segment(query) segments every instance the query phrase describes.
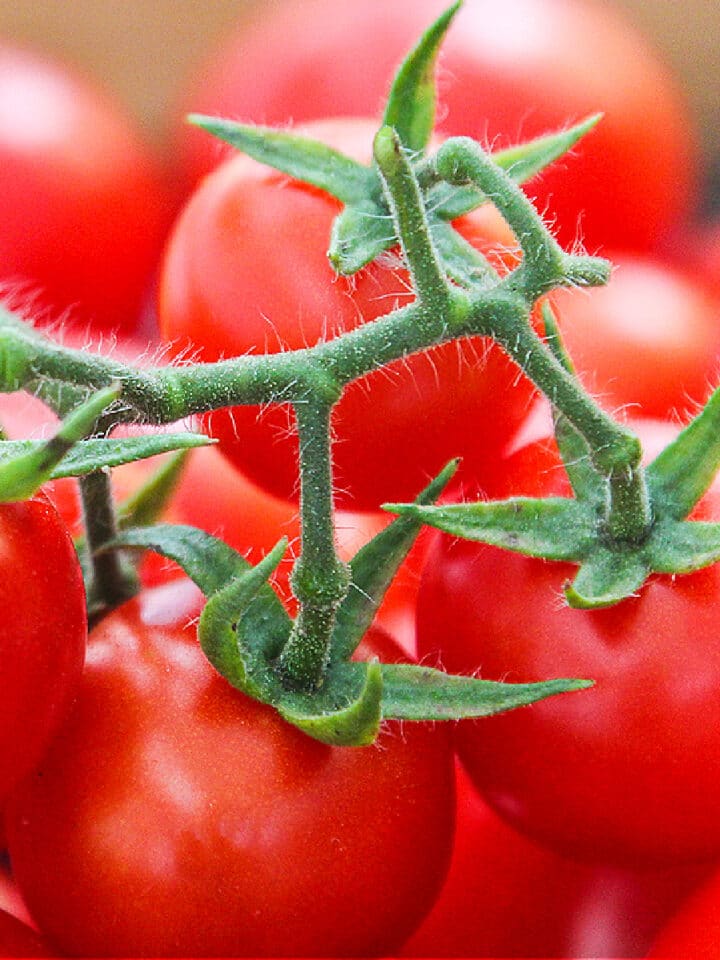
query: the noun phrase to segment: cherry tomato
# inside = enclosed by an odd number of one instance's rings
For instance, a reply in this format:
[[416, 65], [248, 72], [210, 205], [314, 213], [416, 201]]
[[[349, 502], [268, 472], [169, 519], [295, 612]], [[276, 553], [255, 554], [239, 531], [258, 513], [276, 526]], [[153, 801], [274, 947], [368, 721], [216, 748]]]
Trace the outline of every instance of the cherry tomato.
[[[468, 0], [451, 26], [442, 46], [439, 71], [439, 127], [443, 134], [469, 136], [498, 148], [557, 129], [602, 110], [604, 119], [571, 154], [528, 185], [528, 192], [557, 227], [562, 243], [572, 244], [581, 236], [592, 252], [605, 243], [615, 248], [647, 249], [656, 245], [692, 208], [698, 166], [694, 132], [679, 87], [654, 51], [616, 9], [592, 0]], [[352, 0], [285, 0], [250, 24], [243, 22], [182, 95], [178, 117], [194, 111], [267, 124], [295, 123], [326, 116], [374, 115], [380, 111], [394, 70], [430, 23], [449, 5], [443, 0], [369, 0], [360, 6]], [[178, 132], [179, 149], [183, 154], [181, 173], [189, 187], [212, 168], [227, 152], [201, 132], [183, 125]]]
[[[182, 348], [190, 341], [204, 360], [307, 346], [367, 322], [412, 299], [406, 272], [375, 263], [349, 279], [335, 276], [325, 256], [332, 220], [340, 207], [330, 196], [292, 181], [243, 157], [236, 157], [205, 179], [173, 229], [162, 271], [160, 297], [161, 328], [165, 338]], [[507, 438], [525, 416], [533, 386], [498, 348], [481, 337], [448, 344], [377, 370], [348, 386], [333, 413], [337, 505], [354, 509], [375, 509], [383, 500], [411, 500], [453, 456], [462, 456], [463, 473], [483, 479], [492, 473]], [[268, 408], [242, 407], [215, 412], [206, 418], [206, 427], [233, 462], [269, 491], [288, 500], [298, 493], [297, 438], [287, 404]], [[479, 248], [504, 248], [513, 234], [489, 205], [459, 221], [458, 226]], [[370, 149], [373, 125], [368, 122], [344, 120], [307, 130], [337, 147], [356, 144], [360, 122]]]
[[3, 44], [0, 48], [0, 283], [18, 305], [30, 308], [34, 319], [64, 319], [101, 328], [133, 329], [138, 323], [142, 304], [147, 294], [171, 212], [167, 188], [155, 157], [118, 106], [84, 77], [42, 55]]
[[66, 953], [96, 956], [366, 956], [391, 954], [418, 924], [438, 893], [450, 854], [454, 808], [453, 760], [448, 727], [389, 723], [378, 744], [364, 748], [333, 748], [308, 738], [265, 707], [232, 689], [208, 664], [196, 641], [194, 624], [202, 602], [195, 587], [183, 579], [146, 592], [102, 621], [91, 636], [84, 682], [75, 707], [38, 772], [12, 795], [7, 820], [10, 855], [17, 880], [35, 921]]
[[[458, 751], [482, 794], [505, 819], [529, 835], [575, 856], [636, 865], [717, 857], [720, 852], [720, 826], [716, 814], [720, 798], [720, 701], [716, 694], [720, 680], [720, 650], [716, 641], [720, 582], [718, 565], [684, 576], [653, 576], [636, 596], [607, 609], [583, 612], [563, 603], [562, 585], [575, 574], [573, 566], [530, 558], [475, 543], [439, 536], [426, 564], [418, 598], [418, 653], [426, 662], [439, 658], [448, 672], [480, 672], [484, 678], [526, 681], [556, 676], [584, 677], [596, 681], [592, 689], [561, 697], [481, 723], [462, 722], [457, 731]], [[539, 468], [541, 447], [515, 454], [523, 463], [507, 465], [506, 493], [530, 495], [568, 493], [567, 480], [556, 456], [546, 447], [544, 470]], [[720, 510], [720, 490], [716, 484], [701, 502], [698, 518], [716, 519]], [[672, 427], [647, 421], [635, 424], [648, 448], [659, 432], [665, 437]]]
[[706, 400], [716, 381], [720, 359], [720, 300], [686, 273], [660, 262], [626, 255], [610, 256], [614, 270], [608, 285], [587, 290], [559, 290], [552, 295], [565, 345], [581, 379], [602, 405], [611, 410], [622, 408], [632, 416], [670, 417]]
[[0, 654], [3, 666], [3, 692], [0, 698], [0, 799], [4, 798], [17, 781], [37, 764], [68, 709], [77, 689], [83, 664], [87, 631], [84, 587], [75, 549], [63, 521], [45, 495], [40, 493], [26, 502], [0, 504], [0, 607], [3, 611], [0, 633]]

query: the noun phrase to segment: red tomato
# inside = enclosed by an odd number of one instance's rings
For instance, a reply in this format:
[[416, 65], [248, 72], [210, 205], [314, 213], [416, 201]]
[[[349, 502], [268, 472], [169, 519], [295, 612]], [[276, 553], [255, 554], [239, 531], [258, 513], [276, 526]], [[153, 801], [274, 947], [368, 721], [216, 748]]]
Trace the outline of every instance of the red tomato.
[[39, 493], [27, 502], [0, 504], [0, 608], [4, 611], [0, 633], [0, 657], [2, 661], [3, 691], [0, 700], [0, 799], [37, 764], [59, 725], [76, 692], [83, 664], [87, 630], [84, 587], [75, 549], [63, 521], [45, 495]]
[[54, 957], [59, 956], [45, 940], [34, 930], [10, 914], [0, 909], [0, 957], [14, 958], [23, 957]]
[[623, 957], [643, 956], [658, 929], [685, 895], [708, 873], [706, 867], [636, 872], [614, 867], [579, 863], [529, 841], [497, 817], [473, 787], [466, 772], [458, 766], [458, 806], [455, 845], [447, 880], [432, 911], [400, 952], [403, 957]]
[[201, 605], [197, 590], [184, 579], [144, 593], [103, 620], [91, 636], [83, 686], [74, 709], [39, 771], [13, 794], [7, 818], [10, 854], [18, 883], [36, 922], [67, 953], [95, 956], [363, 956], [391, 954], [414, 929], [433, 902], [443, 878], [450, 852], [454, 806], [453, 762], [448, 727], [388, 724], [377, 745], [363, 748], [332, 748], [313, 740], [283, 722], [275, 712], [232, 689], [208, 664], [196, 641], [194, 623]]
[[[484, 678], [526, 682], [559, 675], [594, 679], [593, 689], [551, 700], [480, 723], [460, 723], [456, 736], [460, 755], [486, 799], [504, 818], [524, 832], [573, 855], [634, 865], [717, 857], [720, 853], [720, 746], [717, 735], [720, 730], [720, 649], [716, 641], [720, 592], [720, 565], [685, 576], [654, 576], [637, 596], [607, 609], [586, 611], [569, 608], [562, 600], [562, 586], [576, 571], [572, 566], [525, 557], [487, 546], [440, 536], [426, 563], [418, 599], [418, 653], [426, 662], [438, 658], [449, 672], [480, 672]], [[544, 470], [537, 471], [539, 447], [535, 447], [531, 470], [508, 463], [506, 493], [567, 493], [567, 481], [556, 457], [546, 453]], [[720, 511], [720, 489], [717, 484], [703, 500], [702, 519], [717, 518]], [[647, 421], [636, 425], [642, 440], [652, 443], [654, 433], [672, 428]]]
[[716, 872], [704, 886], [690, 896], [660, 933], [648, 956], [652, 958], [686, 958], [686, 960], [715, 960], [720, 952], [720, 876]]
[[720, 301], [686, 274], [660, 262], [633, 257], [609, 255], [616, 265], [608, 286], [584, 290], [558, 290], [552, 296], [564, 341], [581, 379], [602, 405], [612, 410], [624, 407], [632, 416], [669, 417], [707, 399], [717, 379], [720, 362]]
[[[439, 127], [444, 134], [467, 135], [498, 148], [563, 127], [600, 110], [605, 114], [600, 124], [572, 154], [530, 184], [528, 190], [557, 227], [563, 243], [572, 244], [580, 235], [594, 253], [599, 245], [643, 250], [656, 245], [692, 207], [697, 165], [695, 138], [679, 88], [656, 54], [616, 9], [592, 0], [467, 0], [450, 29], [441, 51]], [[431, 22], [448, 6], [446, 0], [370, 0], [360, 5], [353, 0], [285, 0], [251, 24], [243, 23], [184, 93], [178, 116], [194, 111], [277, 125], [329, 116], [373, 115], [380, 110], [395, 68]], [[213, 167], [227, 151], [202, 132], [183, 126], [178, 134], [184, 180], [190, 186]]]
[[[237, 156], [206, 179], [186, 207], [172, 234], [161, 276], [160, 318], [163, 336], [183, 348], [190, 340], [204, 360], [307, 346], [369, 321], [412, 299], [406, 272], [374, 264], [351, 278], [337, 278], [325, 257], [332, 220], [340, 207], [331, 197], [292, 181], [245, 158]], [[485, 339], [477, 338], [442, 346], [371, 373], [348, 387], [334, 411], [336, 484], [338, 505], [358, 509], [373, 509], [385, 500], [411, 500], [453, 456], [463, 456], [462, 471], [481, 480], [492, 474], [503, 446], [526, 412], [533, 388], [509, 359]], [[212, 413], [205, 421], [209, 432], [220, 439], [223, 451], [249, 476], [276, 495], [287, 499], [297, 495], [297, 441], [287, 404], [268, 408], [242, 407]], [[505, 247], [513, 235], [492, 208], [487, 207], [461, 220], [458, 226], [481, 248]], [[311, 133], [338, 146], [356, 143], [361, 122], [369, 150], [373, 128], [367, 121], [344, 121], [318, 126]], [[282, 263], [274, 259], [282, 236]]]
[[29, 304], [34, 317], [57, 319], [61, 316], [100, 327], [132, 329], [138, 322], [159, 253], [169, 215], [168, 192], [155, 157], [118, 106], [77, 73], [38, 54], [4, 45], [0, 46], [0, 281], [4, 290], [17, 291], [15, 299], [20, 306]]

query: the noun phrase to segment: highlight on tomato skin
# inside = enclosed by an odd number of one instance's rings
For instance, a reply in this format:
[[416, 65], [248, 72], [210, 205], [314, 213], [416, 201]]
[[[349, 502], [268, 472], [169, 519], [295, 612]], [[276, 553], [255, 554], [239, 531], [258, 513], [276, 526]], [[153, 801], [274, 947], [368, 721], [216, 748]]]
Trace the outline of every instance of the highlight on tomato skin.
[[[601, 110], [604, 119], [577, 149], [530, 183], [528, 192], [555, 227], [563, 244], [571, 246], [580, 238], [593, 253], [601, 247], [634, 250], [656, 249], [695, 208], [700, 173], [696, 134], [683, 92], [660, 56], [614, 5], [590, 0], [466, 0], [443, 44], [439, 64], [438, 130], [447, 135], [468, 135], [498, 149], [558, 129]], [[250, 24], [246, 18], [179, 93], [174, 115], [178, 177], [187, 192], [228, 154], [227, 149], [184, 122], [186, 113], [199, 112], [268, 125], [296, 124], [324, 117], [379, 115], [393, 72], [422, 32], [449, 5], [443, 0], [373, 0], [359, 5], [353, 0], [284, 0]]]

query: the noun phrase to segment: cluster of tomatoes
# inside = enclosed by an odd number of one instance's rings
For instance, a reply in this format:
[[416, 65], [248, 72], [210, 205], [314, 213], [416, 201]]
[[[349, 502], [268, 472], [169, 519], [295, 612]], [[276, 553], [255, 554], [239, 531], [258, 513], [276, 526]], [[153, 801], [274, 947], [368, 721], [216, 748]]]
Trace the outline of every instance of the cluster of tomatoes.
[[[454, 672], [517, 681], [589, 676], [594, 688], [490, 719], [449, 725], [387, 724], [377, 746], [341, 748], [314, 742], [216, 676], [195, 642], [200, 592], [169, 563], [147, 557], [141, 568], [142, 592], [88, 632], [83, 582], [72, 539], [82, 527], [77, 486], [67, 479], [25, 503], [0, 506], [3, 695], [0, 699], [0, 798], [4, 855], [0, 884], [0, 956], [715, 956], [720, 948], [720, 645], [717, 641], [720, 573], [715, 567], [684, 577], [654, 577], [637, 596], [604, 611], [571, 610], [560, 601], [569, 568], [438, 535], [421, 534], [380, 608], [362, 652], [390, 660], [415, 657]], [[59, 320], [65, 342], [115, 350], [122, 358], [189, 356], [201, 360], [298, 348], [340, 335], [413, 299], [401, 260], [390, 256], [349, 278], [335, 276], [325, 255], [338, 201], [241, 156], [230, 157], [204, 133], [179, 124], [167, 175], [116, 108], [71, 71], [10, 47], [0, 47], [0, 278], [10, 303], [40, 323]], [[495, 149], [555, 130], [601, 109], [605, 117], [576, 148], [525, 187], [568, 249], [580, 242], [617, 264], [607, 288], [553, 293], [562, 336], [581, 380], [607, 409], [632, 423], [651, 457], [710, 393], [720, 368], [720, 248], [697, 216], [700, 179], [693, 129], [674, 80], [629, 27], [587, 0], [466, 0], [439, 58], [438, 137], [464, 133]], [[522, 373], [489, 341], [452, 343], [376, 371], [349, 387], [334, 411], [337, 539], [346, 559], [390, 521], [380, 504], [412, 499], [451, 457], [463, 457], [452, 496], [570, 495], [543, 403]], [[442, 0], [287, 0], [234, 38], [187, 90], [183, 109], [269, 124], [302, 123], [308, 134], [365, 161], [393, 70], [444, 6]], [[220, 446], [194, 451], [166, 512], [169, 519], [202, 527], [257, 561], [284, 535], [291, 547], [273, 586], [292, 610], [289, 571], [299, 538], [297, 440], [289, 407], [219, 409], [201, 423]], [[489, 204], [457, 220], [458, 231], [503, 271], [518, 260], [516, 238]], [[4, 399], [0, 419], [9, 436], [36, 436], [52, 419], [43, 404], [24, 396]], [[114, 475], [119, 500], [137, 488], [150, 468], [134, 463]], [[697, 516], [718, 519], [720, 490], [710, 489]]]

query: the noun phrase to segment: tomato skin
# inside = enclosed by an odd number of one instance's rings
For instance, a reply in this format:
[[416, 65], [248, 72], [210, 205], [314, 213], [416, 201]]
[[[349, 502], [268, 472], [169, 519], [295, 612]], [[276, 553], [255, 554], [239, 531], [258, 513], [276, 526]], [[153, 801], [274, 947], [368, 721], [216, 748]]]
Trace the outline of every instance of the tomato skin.
[[401, 943], [433, 903], [447, 866], [452, 836], [454, 781], [449, 728], [388, 725], [378, 745], [366, 748], [332, 748], [312, 740], [280, 720], [276, 713], [233, 690], [207, 663], [196, 642], [193, 622], [202, 604], [196, 590], [185, 579], [148, 592], [108, 616], [91, 635], [84, 684], [74, 710], [38, 773], [25, 781], [13, 795], [7, 817], [10, 854], [18, 883], [36, 922], [66, 953], [95, 956], [332, 956], [388, 954]]
[[430, 914], [400, 951], [402, 957], [641, 957], [679, 903], [708, 876], [707, 864], [642, 871], [578, 862], [530, 841], [501, 820], [475, 790], [466, 771], [458, 764], [458, 804], [455, 842], [448, 877]]
[[720, 949], [720, 876], [716, 871], [713, 876], [698, 890], [691, 894], [661, 931], [648, 955], [651, 958], [687, 958], [693, 960], [715, 960]]
[[84, 586], [75, 549], [63, 522], [47, 498], [40, 492], [26, 502], [0, 505], [0, 608], [3, 612], [0, 628], [0, 650], [3, 666], [3, 694], [0, 700], [0, 799], [4, 798], [17, 781], [37, 764], [69, 707], [78, 685], [83, 664], [87, 632]]
[[[498, 148], [557, 129], [602, 110], [604, 119], [571, 154], [531, 183], [527, 190], [558, 229], [562, 242], [569, 245], [582, 236], [593, 253], [601, 245], [639, 249], [653, 248], [692, 208], [698, 162], [695, 139], [681, 91], [653, 51], [625, 19], [602, 2], [567, 0], [469, 0], [459, 12], [443, 43], [440, 57], [438, 126], [444, 135], [467, 135]], [[429, 24], [448, 7], [444, 0], [372, 0], [359, 6], [351, 0], [288, 0], [250, 26], [243, 23], [183, 94], [178, 112], [178, 151], [184, 156], [181, 172], [189, 188], [228, 152], [208, 136], [184, 123], [187, 112], [209, 113], [264, 124], [298, 123], [324, 116], [378, 115], [395, 69]]]
[[[458, 753], [486, 799], [509, 823], [531, 836], [573, 856], [638, 866], [713, 858], [720, 854], [720, 831], [716, 813], [720, 799], [720, 704], [716, 695], [720, 679], [720, 651], [717, 644], [717, 614], [720, 597], [720, 568], [716, 565], [688, 576], [652, 576], [637, 596], [608, 609], [592, 611], [573, 610], [562, 601], [562, 586], [574, 575], [575, 567], [526, 557], [479, 544], [439, 537], [425, 567], [418, 598], [418, 655], [428, 661], [438, 658], [450, 672], [480, 671], [483, 678], [527, 681], [559, 676], [593, 678], [595, 687], [480, 723], [464, 722], [457, 729]], [[548, 468], [528, 486], [508, 480], [508, 493], [562, 493], [562, 469], [548, 456]], [[702, 519], [712, 519], [720, 510], [720, 492], [716, 486], [703, 500]], [[641, 439], [652, 442], [650, 421], [636, 424]]]
[[552, 295], [564, 344], [585, 387], [610, 411], [621, 409], [631, 416], [671, 417], [705, 401], [716, 381], [720, 354], [720, 299], [686, 272], [659, 261], [625, 254], [609, 255], [615, 268], [607, 286], [581, 290], [557, 290]]
[[54, 957], [58, 956], [36, 931], [5, 911], [0, 910], [0, 957]]
[[[161, 275], [159, 309], [162, 335], [181, 349], [190, 342], [204, 361], [245, 354], [303, 348], [372, 320], [413, 299], [405, 272], [375, 263], [351, 278], [336, 277], [325, 257], [332, 221], [340, 206], [329, 196], [291, 181], [242, 157], [235, 157], [209, 176], [190, 200], [171, 234]], [[524, 417], [534, 388], [506, 356], [484, 338], [473, 338], [398, 361], [349, 385], [333, 413], [336, 504], [351, 509], [372, 510], [385, 500], [411, 500], [452, 457], [461, 456], [464, 475], [489, 477], [510, 434]], [[297, 441], [287, 404], [268, 408], [242, 407], [212, 412], [205, 420], [207, 431], [219, 438], [224, 453], [245, 473], [276, 496], [291, 500], [298, 494]], [[459, 227], [479, 247], [514, 243], [508, 228], [489, 207], [459, 220]], [[372, 141], [372, 123], [347, 119], [305, 130], [337, 147], [356, 146], [359, 129], [367, 134], [366, 150]]]
[[34, 319], [68, 320], [79, 325], [93, 325], [100, 329], [133, 329], [138, 323], [171, 212], [168, 188], [156, 158], [118, 106], [83, 77], [37, 53], [0, 43], [0, 280], [4, 290], [18, 291], [14, 299], [20, 307], [30, 303]]

